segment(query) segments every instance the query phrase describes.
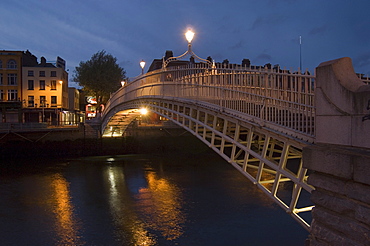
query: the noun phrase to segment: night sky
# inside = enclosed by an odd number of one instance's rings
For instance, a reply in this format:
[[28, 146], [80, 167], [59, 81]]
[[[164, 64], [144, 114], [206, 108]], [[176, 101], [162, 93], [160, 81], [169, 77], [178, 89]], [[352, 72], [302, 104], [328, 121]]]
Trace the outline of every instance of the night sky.
[[[322, 62], [347, 56], [352, 58], [356, 72], [370, 74], [370, 0], [364, 0], [199, 0], [24, 0], [0, 0], [0, 21], [1, 27], [0, 50], [29, 50], [39, 58], [43, 56], [49, 61], [54, 61], [58, 55], [66, 60], [71, 80], [74, 71], [79, 62], [89, 60], [94, 53], [103, 50], [117, 58], [118, 64], [126, 70], [127, 76], [132, 77], [139, 75], [141, 71], [139, 63], [143, 58], [147, 63], [146, 69], [153, 59], [163, 57], [166, 50], [173, 50], [175, 57], [187, 51], [187, 42], [184, 37], [185, 32], [190, 26], [196, 34], [192, 44], [193, 50], [197, 55], [203, 58], [211, 56], [217, 63], [227, 59], [232, 63], [241, 63], [242, 59], [247, 58], [251, 60], [252, 65], [277, 64], [288, 69], [296, 70], [300, 63], [300, 47], [302, 51], [302, 67], [311, 71]], [[299, 36], [303, 36], [300, 46]]]

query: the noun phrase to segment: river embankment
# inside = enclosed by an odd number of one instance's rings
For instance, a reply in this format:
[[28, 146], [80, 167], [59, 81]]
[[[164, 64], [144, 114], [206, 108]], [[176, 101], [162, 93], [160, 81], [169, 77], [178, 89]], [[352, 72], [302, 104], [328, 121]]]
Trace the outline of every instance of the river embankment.
[[203, 152], [210, 149], [194, 136], [188, 132], [181, 128], [168, 128], [149, 126], [144, 126], [129, 130], [129, 134], [125, 136], [119, 137], [80, 138], [72, 140], [53, 140], [34, 142], [18, 140], [10, 141], [0, 147], [0, 154], [3, 160], [11, 160], [29, 158], [74, 158], [86, 156], [115, 155], [143, 153], [158, 154], [169, 152], [187, 153]]

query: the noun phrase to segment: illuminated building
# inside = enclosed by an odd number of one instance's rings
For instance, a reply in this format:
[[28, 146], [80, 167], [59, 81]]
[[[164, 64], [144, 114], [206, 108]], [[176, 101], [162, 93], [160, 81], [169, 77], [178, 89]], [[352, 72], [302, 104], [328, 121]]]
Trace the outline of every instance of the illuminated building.
[[25, 57], [22, 72], [23, 76], [22, 83], [22, 105], [24, 109], [24, 122], [46, 122], [50, 125], [56, 125], [68, 123], [69, 114], [68, 99], [68, 74], [65, 69], [65, 62], [62, 58], [58, 57], [55, 63], [47, 62], [45, 58], [41, 57], [40, 63], [37, 63], [37, 58], [28, 51], [24, 55]]
[[0, 53], [0, 114], [1, 122], [22, 122], [21, 104], [21, 100], [22, 82], [22, 59], [23, 51], [8, 51], [2, 50]]

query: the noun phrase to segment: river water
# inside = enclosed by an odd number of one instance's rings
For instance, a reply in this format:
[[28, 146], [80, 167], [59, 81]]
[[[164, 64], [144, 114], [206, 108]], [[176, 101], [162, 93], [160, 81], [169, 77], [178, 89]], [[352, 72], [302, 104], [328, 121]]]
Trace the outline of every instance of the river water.
[[247, 179], [212, 151], [200, 154], [177, 155], [169, 153], [165, 155], [145, 155], [141, 154], [86, 157], [73, 160], [23, 160], [16, 163], [8, 163], [0, 168], [0, 245], [172, 245], [201, 246], [258, 245], [303, 245], [309, 233], [260, 191]]

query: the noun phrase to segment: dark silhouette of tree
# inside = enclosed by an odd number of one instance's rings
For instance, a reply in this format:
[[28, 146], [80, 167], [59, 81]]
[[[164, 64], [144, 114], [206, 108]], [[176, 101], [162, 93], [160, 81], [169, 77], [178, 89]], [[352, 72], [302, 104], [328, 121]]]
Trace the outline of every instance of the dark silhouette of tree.
[[125, 70], [116, 63], [117, 59], [111, 55], [106, 53], [106, 51], [102, 50], [92, 55], [91, 59], [87, 61], [81, 61], [78, 67], [75, 68], [73, 79], [74, 81], [79, 83], [83, 88], [83, 90], [90, 94], [91, 96], [95, 96], [98, 104], [104, 103], [109, 99], [110, 93], [114, 92], [120, 88], [121, 84], [120, 82], [126, 78], [125, 74]]

